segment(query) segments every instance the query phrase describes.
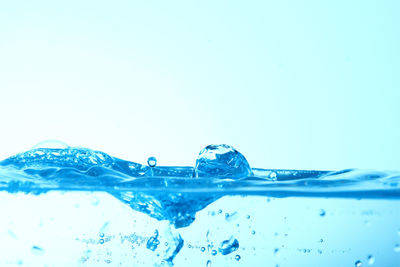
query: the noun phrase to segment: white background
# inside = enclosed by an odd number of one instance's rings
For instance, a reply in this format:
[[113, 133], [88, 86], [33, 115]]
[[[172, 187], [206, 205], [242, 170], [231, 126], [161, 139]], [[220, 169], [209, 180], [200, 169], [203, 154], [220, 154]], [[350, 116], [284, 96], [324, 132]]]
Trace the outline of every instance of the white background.
[[208, 144], [226, 143], [234, 146], [247, 157], [252, 167], [312, 169], [373, 168], [384, 169], [399, 169], [400, 131], [400, 62], [399, 1], [333, 1], [329, 3], [317, 1], [267, 3], [263, 1], [203, 1], [199, 3], [146, 1], [140, 4], [129, 1], [66, 1], [62, 3], [51, 1], [9, 1], [0, 5], [0, 157], [4, 158], [25, 150], [46, 139], [58, 139], [71, 145], [93, 148], [124, 159], [144, 163], [148, 156], [156, 156], [160, 165], [193, 165], [198, 152]]

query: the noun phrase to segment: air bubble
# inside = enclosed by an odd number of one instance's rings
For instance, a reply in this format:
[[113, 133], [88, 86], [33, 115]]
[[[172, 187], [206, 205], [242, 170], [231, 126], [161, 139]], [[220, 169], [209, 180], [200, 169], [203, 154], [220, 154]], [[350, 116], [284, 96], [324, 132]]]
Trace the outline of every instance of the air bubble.
[[99, 241], [100, 244], [104, 244], [104, 239], [102, 237]]
[[201, 252], [204, 252], [206, 250], [205, 247], [201, 247], [200, 251], [201, 249]]
[[157, 159], [154, 157], [149, 157], [147, 161], [148, 166], [151, 167], [155, 167], [157, 163]]
[[225, 215], [225, 220], [227, 221], [231, 221], [237, 219], [237, 212], [232, 212], [234, 213], [229, 213], [231, 214], [227, 213]]
[[34, 254], [39, 256], [44, 254], [44, 250], [40, 247], [36, 246], [33, 246], [31, 250], [33, 254]]
[[394, 251], [396, 252], [400, 252], [400, 244], [396, 244], [394, 247]]
[[368, 258], [368, 263], [369, 265], [373, 265], [375, 261], [375, 257], [374, 259], [373, 255], [368, 255], [367, 260]]
[[217, 251], [216, 250], [212, 250], [211, 253], [214, 257], [217, 253]]
[[323, 209], [321, 209], [319, 214], [322, 218], [323, 217], [326, 215], [326, 211]]
[[362, 266], [362, 262], [359, 260], [358, 259], [355, 263], [355, 266], [357, 267], [361, 267]]
[[220, 251], [222, 255], [226, 255], [231, 253], [239, 248], [239, 243], [237, 239], [232, 237], [228, 240], [224, 240], [220, 245], [219, 250]]
[[235, 258], [238, 262], [241, 258], [241, 256], [240, 255], [236, 255]]

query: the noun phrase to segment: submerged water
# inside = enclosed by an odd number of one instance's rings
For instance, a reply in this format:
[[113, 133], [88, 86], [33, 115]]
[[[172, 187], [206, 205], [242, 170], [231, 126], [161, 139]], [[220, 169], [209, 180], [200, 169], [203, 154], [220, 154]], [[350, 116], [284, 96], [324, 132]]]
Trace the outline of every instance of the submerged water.
[[194, 167], [158, 167], [156, 158], [150, 157], [146, 165], [117, 159], [99, 151], [62, 145], [47, 147], [41, 146], [11, 157], [0, 162], [0, 197], [2, 222], [0, 265], [55, 266], [91, 265], [124, 266], [163, 266], [196, 266], [400, 266], [400, 172], [352, 169], [335, 172], [291, 170], [276, 170], [251, 168], [245, 157], [232, 147], [225, 145], [210, 145], [201, 151]]

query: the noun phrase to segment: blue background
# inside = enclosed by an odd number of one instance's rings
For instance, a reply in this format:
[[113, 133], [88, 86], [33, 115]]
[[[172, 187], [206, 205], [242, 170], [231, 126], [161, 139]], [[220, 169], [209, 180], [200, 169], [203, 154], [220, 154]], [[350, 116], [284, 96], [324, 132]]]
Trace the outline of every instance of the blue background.
[[252, 167], [314, 169], [372, 168], [383, 169], [399, 169], [400, 133], [400, 31], [400, 1], [141, 1], [55, 1], [9, 1], [0, 4], [0, 104], [1, 122], [0, 157], [4, 158], [27, 149], [45, 139], [58, 139], [74, 146], [83, 146], [104, 151], [120, 158], [145, 163], [148, 156], [157, 156], [160, 165], [193, 165], [198, 151], [206, 145], [213, 143], [226, 143], [234, 146], [246, 156]]

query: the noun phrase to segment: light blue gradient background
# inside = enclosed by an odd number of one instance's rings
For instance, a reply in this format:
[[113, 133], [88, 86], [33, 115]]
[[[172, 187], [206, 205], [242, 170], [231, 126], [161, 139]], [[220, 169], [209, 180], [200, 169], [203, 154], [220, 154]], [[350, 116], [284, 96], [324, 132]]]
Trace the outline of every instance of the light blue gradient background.
[[338, 169], [349, 168], [400, 169], [400, 1], [394, 1], [156, 1], [37, 1], [9, 1], [0, 3], [0, 111], [1, 115], [0, 148], [1, 159], [25, 150], [44, 139], [59, 139], [71, 145], [91, 147], [125, 159], [144, 163], [149, 155], [157, 156], [161, 165], [193, 165], [198, 151], [209, 143], [225, 143], [233, 145], [246, 156], [253, 167], [312, 169]]

